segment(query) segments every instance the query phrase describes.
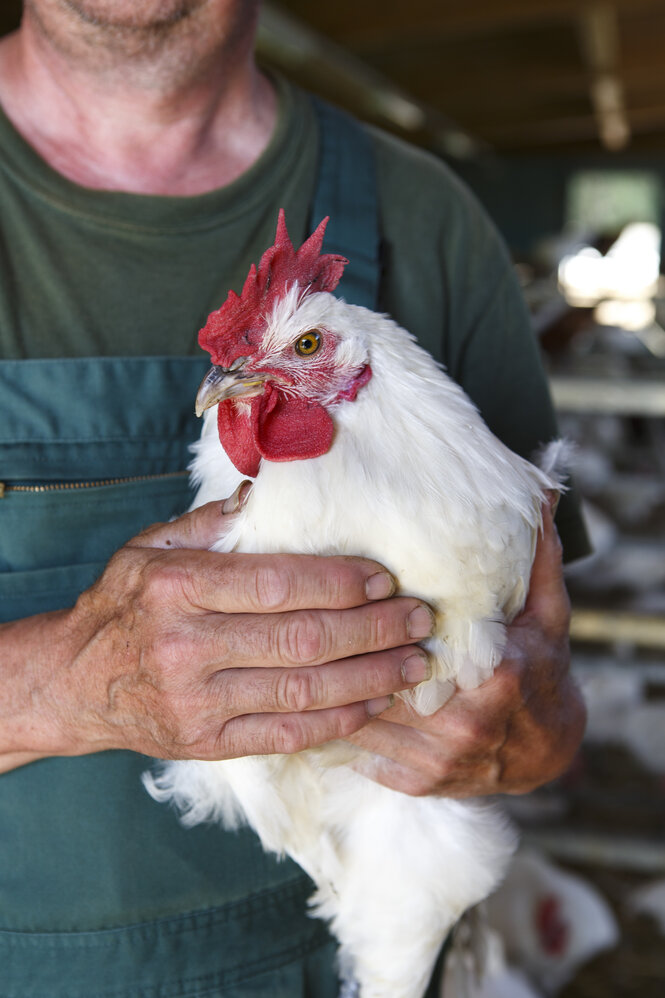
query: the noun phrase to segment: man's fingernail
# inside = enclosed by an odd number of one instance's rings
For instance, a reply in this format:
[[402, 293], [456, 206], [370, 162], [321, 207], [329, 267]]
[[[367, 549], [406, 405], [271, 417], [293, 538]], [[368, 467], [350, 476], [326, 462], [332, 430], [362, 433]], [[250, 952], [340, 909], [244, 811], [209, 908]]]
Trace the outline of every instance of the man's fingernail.
[[375, 717], [394, 705], [395, 699], [393, 695], [386, 696], [370, 699], [365, 704], [367, 713], [369, 717]]
[[407, 618], [407, 632], [410, 637], [417, 640], [433, 635], [435, 624], [435, 618], [430, 608], [422, 604], [411, 611]]
[[561, 492], [548, 492], [547, 497], [553, 519], [555, 517], [558, 509], [559, 503], [561, 499]]
[[365, 587], [367, 599], [372, 600], [384, 599], [390, 596], [395, 592], [396, 586], [395, 582], [391, 575], [387, 573], [377, 573], [367, 578]]
[[415, 684], [431, 678], [432, 673], [432, 669], [430, 661], [424, 653], [414, 653], [404, 660], [401, 670], [404, 681], [409, 684]]
[[222, 513], [226, 515], [238, 512], [242, 509], [246, 502], [252, 489], [253, 483], [248, 480], [244, 480], [239, 485], [231, 496], [224, 500], [222, 504]]

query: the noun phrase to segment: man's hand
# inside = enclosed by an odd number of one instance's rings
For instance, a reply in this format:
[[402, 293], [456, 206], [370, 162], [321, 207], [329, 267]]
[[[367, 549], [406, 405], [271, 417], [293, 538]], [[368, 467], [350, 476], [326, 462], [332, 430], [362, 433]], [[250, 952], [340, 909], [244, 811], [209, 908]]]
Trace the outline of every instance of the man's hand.
[[119, 747], [163, 758], [217, 759], [250, 754], [293, 752], [354, 733], [390, 704], [390, 695], [413, 686], [427, 674], [426, 656], [414, 643], [431, 633], [433, 619], [430, 610], [413, 598], [391, 598], [395, 584], [383, 567], [366, 559], [281, 555], [220, 554], [208, 551], [238, 507], [236, 501], [210, 504], [173, 522], [153, 526], [116, 552], [100, 579], [82, 595], [73, 610], [37, 616], [0, 627], [3, 668], [0, 709], [0, 770], [47, 755], [75, 755]]
[[529, 595], [523, 611], [508, 629], [508, 642], [504, 658], [493, 677], [476, 690], [458, 692], [432, 717], [420, 717], [402, 701], [349, 739], [374, 755], [361, 759], [355, 768], [382, 784], [412, 795], [435, 794], [459, 798], [500, 793], [524, 793], [557, 777], [568, 767], [582, 739], [586, 715], [582, 698], [569, 672], [568, 636], [570, 608], [562, 574], [561, 547], [549, 507], [545, 507], [543, 532], [539, 539], [531, 575]]

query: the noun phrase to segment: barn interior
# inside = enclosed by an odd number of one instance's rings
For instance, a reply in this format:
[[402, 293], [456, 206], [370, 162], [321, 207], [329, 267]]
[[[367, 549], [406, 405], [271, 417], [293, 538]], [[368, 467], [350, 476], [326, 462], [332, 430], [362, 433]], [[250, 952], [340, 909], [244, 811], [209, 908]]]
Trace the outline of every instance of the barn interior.
[[[481, 200], [509, 247], [539, 341], [563, 435], [576, 443], [575, 474], [595, 554], [566, 569], [572, 604], [572, 662], [587, 702], [589, 721], [584, 743], [570, 771], [554, 784], [506, 802], [522, 833], [522, 863], [487, 916], [499, 935], [498, 949], [487, 960], [507, 974], [505, 989], [468, 991], [477, 998], [559, 995], [563, 998], [661, 998], [665, 976], [665, 413], [665, 265], [662, 246], [665, 211], [665, 0], [410, 0], [337, 0], [333, 5], [283, 0], [263, 3], [258, 43], [261, 63], [369, 122], [423, 147], [447, 162]], [[0, 9], [0, 33], [18, 23], [20, 3], [6, 0]]]

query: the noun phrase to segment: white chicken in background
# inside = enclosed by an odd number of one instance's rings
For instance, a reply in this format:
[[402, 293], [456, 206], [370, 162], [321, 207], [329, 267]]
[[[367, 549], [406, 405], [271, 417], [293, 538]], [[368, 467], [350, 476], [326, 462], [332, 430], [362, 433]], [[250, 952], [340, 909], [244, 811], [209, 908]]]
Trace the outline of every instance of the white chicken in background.
[[521, 970], [511, 966], [507, 960], [501, 936], [488, 925], [484, 903], [467, 913], [455, 929], [453, 943], [446, 954], [444, 971], [438, 998], [544, 998], [543, 994], [535, 990], [531, 982]]
[[587, 710], [587, 726], [585, 737], [587, 743], [598, 745], [612, 744], [623, 746], [648, 772], [661, 776], [665, 775], [665, 705], [662, 700], [650, 700], [649, 695], [650, 682], [663, 683], [663, 669], [656, 663], [644, 664], [634, 659], [625, 664], [617, 664], [616, 658], [599, 660], [592, 658], [586, 661], [577, 656], [574, 665]]
[[615, 947], [619, 940], [619, 927], [610, 905], [591, 882], [558, 867], [544, 856], [532, 850], [523, 850], [516, 855], [499, 890], [488, 900], [486, 908], [490, 927], [500, 936], [508, 961], [525, 973], [533, 984], [549, 995], [558, 994], [582, 966], [600, 952]]
[[[280, 211], [275, 243], [250, 270], [240, 297], [231, 291], [225, 304], [210, 316], [198, 339], [215, 365], [198, 391], [197, 411], [209, 409], [192, 466], [197, 506], [231, 494], [245, 477], [255, 482], [230, 531], [212, 548], [219, 551], [349, 554], [380, 560], [398, 581], [400, 593], [425, 599], [436, 613], [436, 634], [424, 643], [433, 664], [432, 677], [407, 696], [422, 715], [436, 711], [458, 687], [471, 689], [489, 677], [503, 655], [506, 625], [524, 605], [545, 491], [560, 488], [560, 481], [512, 453], [491, 434], [468, 398], [406, 331], [386, 317], [332, 296], [347, 260], [320, 252], [327, 218], [296, 253]], [[500, 812], [487, 802], [408, 797], [370, 781], [339, 761], [357, 750], [337, 744], [288, 756], [253, 757], [215, 762], [169, 762], [145, 782], [155, 799], [175, 802], [186, 825], [217, 818], [229, 829], [246, 822], [257, 832], [265, 849], [292, 857], [317, 884], [312, 910], [327, 921], [340, 944], [340, 968], [347, 992], [366, 998], [421, 998], [443, 941], [462, 913], [497, 886], [514, 848], [515, 834]]]

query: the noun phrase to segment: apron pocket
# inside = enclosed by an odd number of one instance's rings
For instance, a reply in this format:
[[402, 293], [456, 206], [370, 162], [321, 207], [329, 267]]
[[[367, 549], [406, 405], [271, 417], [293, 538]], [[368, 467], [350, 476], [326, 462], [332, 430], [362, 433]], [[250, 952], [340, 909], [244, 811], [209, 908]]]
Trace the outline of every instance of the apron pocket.
[[106, 560], [78, 565], [70, 565], [44, 569], [4, 573], [0, 573], [0, 621], [5, 622], [38, 613], [65, 608], [73, 605], [81, 592], [90, 586], [98, 578], [105, 568]]
[[322, 922], [306, 914], [306, 900], [312, 885], [304, 876], [292, 883], [222, 907], [116, 929], [82, 933], [21, 933], [0, 931], [0, 998], [262, 998], [336, 998], [339, 986], [335, 969], [335, 946]]
[[132, 537], [154, 522], [166, 521], [184, 512], [192, 500], [187, 475], [175, 473], [163, 476], [77, 488], [50, 489], [46, 491], [16, 491], [8, 488], [0, 502], [0, 622], [37, 613], [71, 606], [81, 592], [98, 578], [112, 554]]

